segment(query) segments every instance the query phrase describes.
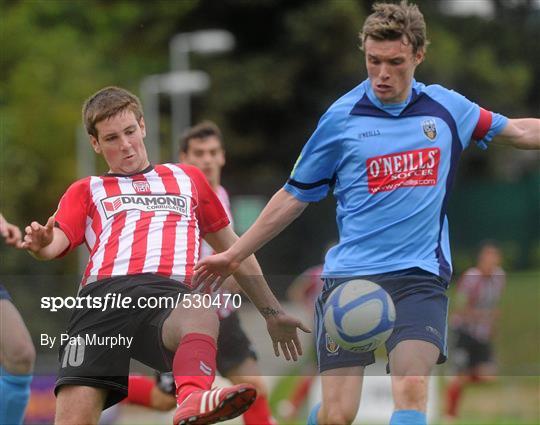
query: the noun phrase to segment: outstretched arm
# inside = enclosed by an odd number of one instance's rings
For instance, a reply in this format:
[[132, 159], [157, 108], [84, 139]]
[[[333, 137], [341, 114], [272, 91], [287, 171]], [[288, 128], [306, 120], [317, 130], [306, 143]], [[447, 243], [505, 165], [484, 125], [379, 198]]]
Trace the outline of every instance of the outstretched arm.
[[[268, 331], [272, 339], [276, 356], [279, 356], [279, 346], [286, 359], [297, 359], [297, 354], [302, 355], [302, 349], [297, 334], [297, 328], [310, 332], [299, 320], [286, 314], [270, 289], [263, 275], [260, 267], [254, 255], [250, 255], [247, 259], [237, 266], [234, 275], [236, 281], [258, 309], [262, 316], [266, 319]], [[205, 238], [215, 251], [219, 252], [229, 247], [239, 239], [235, 232], [228, 226], [216, 232], [207, 234]]]
[[54, 226], [55, 220], [52, 215], [44, 226], [35, 221], [25, 228], [26, 234], [20, 248], [28, 250], [30, 254], [39, 260], [49, 260], [55, 258], [63, 252], [69, 247], [69, 240], [63, 231], [59, 228]]
[[525, 149], [529, 150], [536, 149], [540, 149], [540, 119], [530, 118], [525, 118], [521, 119], [509, 119], [508, 123], [501, 133], [493, 139], [493, 143], [512, 146], [519, 149]]

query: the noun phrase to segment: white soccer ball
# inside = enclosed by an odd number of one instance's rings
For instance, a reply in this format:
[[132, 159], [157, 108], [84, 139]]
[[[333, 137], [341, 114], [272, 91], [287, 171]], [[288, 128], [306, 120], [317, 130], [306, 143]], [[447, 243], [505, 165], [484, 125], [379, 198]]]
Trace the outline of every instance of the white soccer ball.
[[327, 333], [338, 345], [347, 350], [357, 352], [365, 352], [372, 351], [387, 340], [393, 331], [396, 313], [394, 305], [390, 296], [385, 290], [378, 285], [370, 281], [357, 279], [349, 281], [336, 287], [327, 299], [324, 308], [324, 321]]

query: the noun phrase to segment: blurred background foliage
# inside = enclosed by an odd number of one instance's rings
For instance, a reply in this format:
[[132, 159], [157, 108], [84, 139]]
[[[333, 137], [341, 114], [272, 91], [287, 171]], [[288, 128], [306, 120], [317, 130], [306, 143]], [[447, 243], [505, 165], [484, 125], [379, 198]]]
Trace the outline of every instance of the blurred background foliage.
[[[0, 209], [8, 219], [22, 227], [34, 219], [44, 223], [68, 185], [77, 178], [75, 136], [84, 99], [105, 85], [121, 85], [139, 94], [139, 84], [146, 75], [169, 72], [169, 40], [177, 33], [212, 28], [227, 29], [237, 38], [235, 50], [216, 56], [191, 55], [191, 68], [203, 70], [211, 76], [211, 89], [192, 98], [193, 120], [212, 119], [221, 126], [226, 138], [227, 160], [223, 182], [233, 196], [243, 194], [270, 196], [284, 183], [302, 147], [325, 109], [336, 99], [367, 77], [357, 35], [373, 1], [355, 0], [222, 0], [147, 1], [143, 0], [16, 1], [0, 0]], [[540, 116], [540, 15], [532, 0], [492, 1], [493, 14], [490, 18], [448, 14], [452, 1], [417, 0], [428, 22], [429, 47], [426, 62], [417, 69], [417, 79], [426, 83], [438, 83], [458, 91], [486, 108], [511, 116]], [[507, 268], [540, 266], [539, 158], [537, 152], [520, 152], [494, 146], [485, 153], [472, 146], [463, 156], [449, 212], [457, 271], [471, 264], [477, 243], [484, 238], [498, 239], [507, 251]], [[312, 207], [287, 231], [259, 252], [263, 268], [267, 273], [290, 276], [319, 261], [327, 242], [336, 238], [334, 203], [332, 197]], [[2, 274], [76, 273], [76, 255], [48, 264], [37, 263], [26, 254], [0, 247]], [[160, 96], [161, 139], [170, 139], [170, 98]]]

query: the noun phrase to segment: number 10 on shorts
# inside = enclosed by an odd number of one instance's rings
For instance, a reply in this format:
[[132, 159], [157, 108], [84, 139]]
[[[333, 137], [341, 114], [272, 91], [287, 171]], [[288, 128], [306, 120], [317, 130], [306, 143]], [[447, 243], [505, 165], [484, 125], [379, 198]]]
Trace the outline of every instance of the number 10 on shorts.
[[79, 336], [75, 338], [71, 338], [65, 347], [63, 355], [62, 364], [62, 368], [65, 368], [67, 366], [76, 367], [81, 366], [84, 360], [85, 348], [85, 339]]

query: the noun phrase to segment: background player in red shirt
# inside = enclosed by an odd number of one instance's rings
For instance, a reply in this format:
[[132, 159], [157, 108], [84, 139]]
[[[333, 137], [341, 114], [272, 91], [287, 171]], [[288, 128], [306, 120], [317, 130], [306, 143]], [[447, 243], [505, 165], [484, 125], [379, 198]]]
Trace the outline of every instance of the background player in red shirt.
[[[274, 424], [267, 398], [268, 391], [257, 364], [257, 357], [251, 342], [240, 325], [239, 317], [232, 303], [217, 309], [220, 325], [217, 343], [217, 369], [222, 376], [228, 379], [234, 384], [249, 383], [257, 389], [257, 399], [249, 409], [244, 413], [243, 418], [246, 425], [263, 425]], [[222, 204], [232, 223], [232, 216], [229, 198], [226, 190], [221, 184], [221, 172], [225, 162], [225, 151], [223, 145], [223, 137], [219, 127], [209, 121], [203, 121], [186, 131], [181, 140], [180, 162], [195, 166], [202, 171]], [[155, 380], [138, 376], [130, 377], [128, 398], [131, 402], [148, 406], [160, 410], [170, 410], [177, 404], [174, 395], [174, 382], [164, 374], [159, 374]], [[226, 293], [238, 293], [239, 289], [233, 278], [228, 280], [219, 290], [219, 295]], [[200, 259], [212, 254], [214, 250], [201, 240]]]
[[[237, 240], [222, 206], [200, 171], [194, 167], [169, 164], [151, 166], [144, 146], [145, 126], [140, 99], [124, 89], [110, 86], [97, 92], [86, 101], [83, 108], [83, 119], [94, 151], [103, 156], [109, 168], [107, 175], [87, 177], [72, 184], [62, 198], [55, 214], [43, 226], [34, 220], [27, 228], [22, 246], [38, 259], [49, 260], [65, 254], [84, 241], [90, 250], [90, 259], [78, 294], [83, 299], [104, 300], [113, 295], [134, 301], [127, 308], [113, 307], [100, 309], [90, 308], [76, 309], [71, 317], [67, 332], [72, 339], [61, 346], [59, 378], [56, 385], [57, 402], [55, 424], [97, 423], [103, 410], [126, 397], [130, 358], [134, 358], [158, 370], [173, 370], [177, 391], [178, 408], [174, 418], [174, 424], [219, 422], [237, 416], [247, 409], [256, 396], [256, 390], [250, 385], [238, 385], [229, 388], [210, 390], [215, 376], [215, 361], [218, 324], [214, 310], [184, 304], [150, 309], [145, 303], [149, 298], [180, 297], [191, 295], [190, 282], [197, 256], [199, 236], [204, 236], [216, 251], [222, 251]], [[254, 256], [244, 262], [235, 278], [266, 319], [276, 355], [282, 351], [286, 359], [296, 359], [301, 350], [296, 327], [305, 328], [299, 321], [285, 314], [265, 282]], [[112, 336], [131, 338], [132, 343], [113, 348], [101, 343], [88, 342], [93, 336], [104, 341]]]
[[[0, 424], [22, 424], [24, 414], [30, 395], [30, 387], [35, 358], [35, 350], [29, 333], [20, 314], [12, 302], [9, 293], [0, 283]], [[7, 246], [18, 247], [22, 244], [22, 235], [20, 230], [17, 226], [10, 223], [0, 213], [0, 233]]]
[[455, 334], [455, 345], [452, 358], [457, 370], [447, 389], [447, 409], [446, 413], [449, 418], [457, 418], [459, 404], [464, 388], [468, 383], [493, 380], [496, 373], [496, 364], [494, 359], [492, 343], [499, 314], [499, 302], [506, 284], [506, 275], [501, 266], [502, 255], [498, 246], [493, 242], [486, 242], [481, 245], [478, 255], [476, 266], [466, 270], [458, 281], [456, 299], [457, 308], [452, 317], [451, 323]]

